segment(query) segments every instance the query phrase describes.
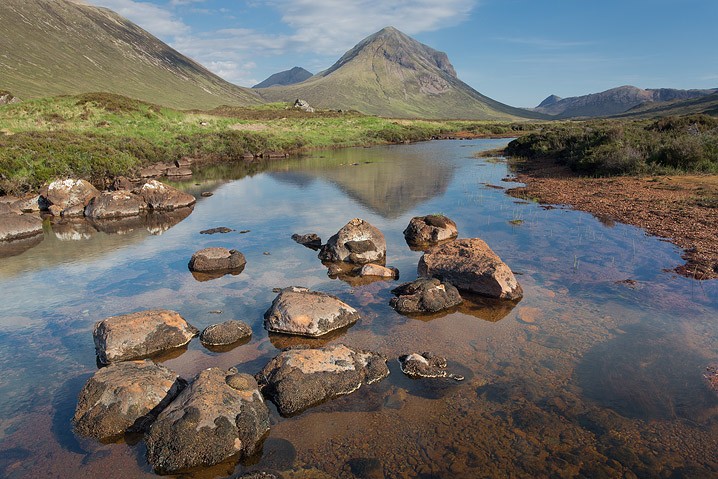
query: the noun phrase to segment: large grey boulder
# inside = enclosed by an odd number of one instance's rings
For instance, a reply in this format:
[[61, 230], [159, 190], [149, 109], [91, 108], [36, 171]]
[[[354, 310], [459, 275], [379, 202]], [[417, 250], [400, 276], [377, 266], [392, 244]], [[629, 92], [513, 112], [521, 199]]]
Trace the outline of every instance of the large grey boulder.
[[403, 232], [406, 242], [411, 246], [418, 246], [433, 245], [443, 241], [455, 238], [459, 235], [456, 225], [452, 220], [445, 216], [440, 214], [434, 214], [420, 217], [413, 217], [407, 227]]
[[291, 416], [329, 399], [354, 392], [364, 384], [371, 384], [385, 378], [389, 373], [385, 358], [377, 353], [352, 349], [342, 344], [337, 344], [318, 349], [291, 349], [284, 351], [270, 361], [256, 377], [262, 392], [273, 401], [282, 415]]
[[523, 295], [522, 289], [511, 270], [489, 247], [483, 240], [476, 238], [469, 239], [459, 239], [432, 248], [422, 255], [418, 267], [419, 276], [432, 276], [451, 283], [459, 289], [489, 297], [513, 300], [520, 299]]
[[67, 216], [82, 216], [83, 208], [89, 204], [92, 199], [100, 195], [100, 192], [91, 184], [85, 180], [79, 179], [65, 179], [61, 180], [56, 180], [43, 187], [40, 192], [41, 197], [48, 210], [56, 216], [61, 213]]
[[190, 260], [188, 267], [192, 271], [207, 273], [219, 273], [235, 271], [241, 271], [246, 264], [246, 260], [243, 254], [237, 250], [218, 247], [213, 247], [200, 250], [194, 253]]
[[148, 460], [157, 473], [168, 474], [199, 466], [211, 466], [234, 456], [246, 456], [254, 453], [269, 430], [269, 411], [253, 377], [246, 374], [237, 374], [235, 370], [226, 371], [216, 368], [210, 368], [201, 372], [159, 416], [152, 426], [146, 438]]
[[86, 383], [80, 393], [73, 421], [76, 430], [79, 434], [102, 440], [112, 438], [127, 432], [135, 432], [144, 431], [163, 409], [174, 399], [186, 383], [176, 374], [167, 368], [147, 360], [120, 362], [98, 370]]
[[462, 303], [462, 299], [456, 287], [447, 282], [443, 282], [436, 278], [420, 278], [412, 282], [404, 284], [392, 290], [397, 297], [391, 299], [390, 306], [400, 313], [404, 314], [421, 313], [435, 313], [458, 305]]
[[319, 258], [324, 261], [333, 262], [340, 261], [357, 264], [374, 263], [379, 263], [385, 260], [386, 254], [386, 242], [383, 234], [376, 227], [361, 219], [355, 218], [350, 221], [328, 240], [327, 244], [323, 246], [319, 254]]
[[12, 212], [8, 206], [7, 212], [0, 215], [0, 242], [17, 240], [34, 237], [43, 233], [43, 221], [39, 216], [31, 214]]
[[282, 290], [274, 300], [271, 306], [264, 315], [266, 329], [271, 332], [290, 334], [312, 337], [322, 336], [332, 331], [354, 324], [360, 317], [358, 311], [334, 296], [320, 292], [312, 291], [302, 287], [290, 287]]
[[107, 364], [114, 362], [145, 358], [167, 350], [183, 346], [200, 332], [195, 327], [189, 324], [176, 312], [168, 310], [149, 310], [123, 315], [110, 317], [96, 323], [94, 328], [93, 335], [97, 355], [100, 363]]
[[126, 190], [118, 190], [114, 191], [106, 191], [91, 200], [84, 210], [85, 216], [92, 219], [101, 219], [118, 218], [134, 216], [138, 216], [147, 209], [147, 205], [141, 197]]
[[175, 188], [152, 179], [145, 182], [132, 191], [143, 199], [150, 209], [157, 211], [170, 211], [179, 208], [190, 206], [196, 202], [196, 198], [192, 195], [181, 191]]

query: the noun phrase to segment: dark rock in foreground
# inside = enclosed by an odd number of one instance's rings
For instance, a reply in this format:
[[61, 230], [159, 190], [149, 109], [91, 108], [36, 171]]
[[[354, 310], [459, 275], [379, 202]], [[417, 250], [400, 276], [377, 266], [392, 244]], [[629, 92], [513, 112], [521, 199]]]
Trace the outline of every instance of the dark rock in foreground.
[[213, 247], [203, 249], [193, 254], [188, 266], [191, 271], [220, 273], [221, 272], [228, 272], [242, 270], [246, 264], [246, 260], [243, 254], [236, 250], [230, 250], [226, 248]]
[[215, 324], [209, 326], [203, 330], [200, 336], [200, 340], [204, 345], [215, 346], [220, 346], [229, 345], [250, 337], [252, 333], [250, 326], [241, 321], [235, 320], [231, 320], [223, 323]]
[[171, 402], [184, 386], [185, 382], [170, 370], [149, 360], [122, 362], [100, 369], [87, 381], [80, 393], [73, 421], [76, 430], [79, 434], [102, 440], [112, 438], [127, 432], [137, 432], [144, 431], [163, 409]]
[[412, 282], [404, 284], [392, 290], [397, 297], [391, 299], [390, 306], [400, 313], [404, 314], [419, 313], [435, 313], [458, 305], [462, 303], [462, 299], [458, 291], [454, 286], [447, 282], [443, 282], [435, 278], [420, 278]]
[[360, 317], [359, 313], [352, 307], [333, 296], [325, 293], [311, 291], [306, 288], [298, 287], [290, 287], [282, 290], [275, 299], [265, 315], [265, 328], [271, 332], [316, 337], [322, 336], [332, 331], [354, 324]]
[[429, 352], [420, 354], [416, 353], [400, 356], [399, 360], [402, 372], [412, 378], [441, 378], [448, 377], [460, 381], [464, 379], [463, 376], [452, 374], [445, 370], [447, 364], [446, 359]]
[[177, 312], [166, 310], [149, 310], [118, 316], [109, 317], [95, 324], [93, 335], [97, 355], [100, 363], [107, 364], [114, 362], [145, 358], [167, 350], [183, 346], [199, 333], [197, 329], [185, 321]]
[[378, 263], [385, 261], [386, 251], [386, 243], [383, 233], [369, 223], [356, 217], [350, 221], [333, 236], [328, 241], [322, 248], [318, 257], [323, 261], [335, 262], [340, 261], [357, 264]]
[[296, 242], [305, 246], [311, 249], [317, 250], [321, 248], [322, 244], [321, 239], [318, 235], [314, 233], [301, 235], [297, 234], [293, 234], [291, 238]]
[[490, 297], [513, 300], [520, 299], [523, 295], [523, 291], [510, 269], [489, 247], [483, 240], [476, 238], [469, 239], [458, 239], [440, 246], [433, 247], [424, 254], [419, 261], [418, 272], [420, 276], [432, 276], [451, 283], [459, 289]]
[[254, 453], [269, 430], [269, 412], [253, 376], [238, 373], [234, 370], [224, 371], [217, 368], [211, 368], [201, 372], [158, 417], [146, 438], [148, 461], [157, 473], [170, 474], [199, 466], [211, 466], [234, 456], [246, 456]]
[[403, 233], [408, 244], [412, 246], [430, 245], [458, 237], [458, 231], [455, 223], [448, 217], [438, 214], [419, 217], [415, 217], [411, 219], [409, 224]]
[[281, 415], [288, 416], [293, 415], [329, 399], [354, 392], [364, 384], [371, 384], [385, 378], [389, 373], [385, 358], [376, 353], [352, 349], [342, 344], [316, 349], [292, 349], [284, 351], [270, 361], [256, 377], [263, 392], [276, 404]]

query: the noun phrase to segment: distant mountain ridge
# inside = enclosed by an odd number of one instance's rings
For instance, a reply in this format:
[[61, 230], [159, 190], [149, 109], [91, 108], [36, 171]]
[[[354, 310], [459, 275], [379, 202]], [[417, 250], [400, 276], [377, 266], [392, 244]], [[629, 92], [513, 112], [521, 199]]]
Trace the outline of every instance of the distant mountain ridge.
[[626, 112], [639, 105], [646, 103], [659, 103], [680, 100], [687, 100], [706, 96], [715, 93], [718, 89], [696, 90], [685, 90], [664, 88], [658, 89], [643, 89], [628, 85], [615, 88], [602, 92], [575, 97], [562, 98], [552, 95], [547, 98], [533, 110], [560, 118], [591, 117], [603, 117], [617, 115]]
[[313, 74], [307, 70], [301, 67], [296, 66], [291, 69], [273, 74], [263, 81], [253, 86], [252, 89], [261, 88], [265, 88], [273, 86], [283, 86], [290, 85], [302, 82], [313, 76]]
[[542, 114], [508, 106], [483, 95], [458, 79], [455, 71], [447, 55], [415, 40], [392, 27], [387, 27], [361, 41], [328, 69], [299, 84], [258, 89], [261, 96], [269, 101], [291, 101], [300, 97], [316, 107], [335, 109], [353, 109], [369, 114], [391, 117], [491, 119], [495, 120], [512, 119], [519, 117], [544, 118]]
[[259, 104], [262, 100], [252, 90], [234, 85], [222, 79], [191, 59], [181, 54], [133, 23], [108, 9], [95, 7], [64, 0], [0, 0], [0, 89], [8, 90], [20, 99], [100, 91], [115, 93], [176, 108], [211, 108], [222, 104], [237, 105]]

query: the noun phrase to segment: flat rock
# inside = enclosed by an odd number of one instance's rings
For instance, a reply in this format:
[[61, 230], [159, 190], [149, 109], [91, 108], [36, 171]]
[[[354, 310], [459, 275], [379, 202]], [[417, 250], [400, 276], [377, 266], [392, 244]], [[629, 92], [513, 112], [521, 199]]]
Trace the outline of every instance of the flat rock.
[[212, 228], [200, 231], [200, 234], [205, 234], [209, 235], [216, 234], [220, 233], [223, 234], [229, 233], [234, 231], [236, 231], [232, 229], [227, 227], [215, 227], [217, 228]]
[[39, 216], [26, 213], [8, 212], [4, 214], [0, 214], [0, 241], [11, 241], [34, 237], [43, 233], [43, 221]]
[[360, 318], [359, 312], [334, 296], [325, 293], [312, 291], [302, 287], [290, 287], [282, 290], [274, 300], [271, 306], [264, 315], [266, 329], [270, 332], [315, 337], [322, 336], [332, 331], [352, 325]]
[[414, 353], [400, 356], [399, 361], [402, 372], [408, 376], [415, 379], [420, 378], [443, 378], [448, 377], [460, 381], [464, 379], [463, 376], [452, 374], [446, 371], [447, 363], [445, 358], [434, 354], [430, 352]]
[[127, 432], [143, 432], [157, 416], [179, 393], [186, 384], [179, 376], [164, 366], [156, 364], [150, 360], [120, 362], [100, 369], [87, 381], [80, 393], [73, 421], [76, 430], [79, 434], [102, 440], [112, 438]]
[[190, 261], [188, 266], [191, 271], [202, 272], [229, 272], [243, 269], [246, 264], [246, 260], [243, 254], [237, 250], [217, 247], [212, 247], [200, 250], [194, 253]]
[[34, 195], [28, 195], [18, 199], [14, 203], [13, 201], [13, 206], [19, 209], [23, 212], [28, 213], [39, 212], [41, 208], [40, 207], [41, 197], [36, 194]]
[[123, 315], [110, 317], [96, 323], [93, 332], [95, 347], [99, 362], [105, 364], [149, 357], [163, 351], [183, 346], [199, 333], [195, 327], [189, 324], [176, 312], [168, 310], [149, 310]]
[[91, 200], [84, 210], [86, 217], [93, 219], [108, 219], [135, 216], [139, 215], [147, 209], [146, 203], [141, 197], [126, 190], [117, 190], [115, 191], [106, 191]]
[[371, 263], [363, 265], [359, 271], [359, 276], [364, 277], [370, 276], [393, 279], [398, 277], [399, 273], [397, 269], [392, 267], [388, 267]]
[[371, 384], [385, 378], [389, 373], [385, 358], [374, 352], [352, 349], [342, 344], [337, 344], [318, 349], [291, 349], [284, 351], [270, 361], [256, 377], [262, 390], [277, 406], [279, 413], [285, 416], [293, 415], [324, 401], [356, 391], [364, 384]]
[[438, 214], [419, 217], [413, 217], [407, 227], [403, 232], [406, 242], [412, 246], [430, 245], [458, 237], [458, 231], [455, 222], [445, 216]]
[[230, 320], [225, 322], [211, 325], [204, 329], [200, 336], [200, 340], [204, 345], [217, 346], [229, 345], [244, 339], [251, 337], [252, 333], [250, 326], [243, 322], [238, 320]]
[[150, 179], [132, 191], [143, 199], [150, 209], [158, 211], [171, 211], [175, 209], [191, 206], [196, 203], [196, 198], [192, 195], [165, 184], [153, 179]]
[[253, 376], [238, 373], [234, 370], [225, 371], [217, 368], [210, 368], [201, 372], [158, 417], [146, 438], [148, 461], [157, 473], [169, 474], [200, 466], [211, 466], [234, 456], [238, 457], [252, 455], [259, 447], [262, 440], [269, 430], [269, 412]]
[[392, 290], [397, 297], [391, 299], [390, 306], [400, 313], [404, 314], [419, 313], [435, 313], [458, 305], [462, 303], [462, 299], [456, 287], [447, 282], [443, 282], [436, 278], [420, 278], [412, 282], [404, 284]]
[[383, 233], [369, 223], [359, 218], [355, 218], [350, 221], [333, 236], [328, 241], [322, 248], [319, 254], [320, 260], [332, 262], [340, 261], [357, 264], [378, 263], [384, 261], [386, 254], [386, 243]]
[[318, 235], [314, 233], [299, 235], [301, 234], [292, 234], [291, 239], [300, 244], [311, 249], [317, 250], [321, 248], [322, 244], [321, 239]]
[[458, 239], [442, 245], [434, 247], [423, 254], [419, 262], [418, 269], [419, 276], [432, 276], [451, 283], [459, 289], [489, 297], [513, 300], [520, 299], [523, 295], [522, 289], [510, 269], [489, 247], [483, 240], [476, 238], [469, 239]]
[[55, 209], [50, 209], [50, 211], [61, 211], [74, 206], [79, 206], [83, 207], [87, 206], [92, 198], [99, 196], [100, 192], [91, 184], [85, 180], [79, 179], [64, 179], [53, 181], [41, 189], [40, 194], [46, 207], [55, 206]]

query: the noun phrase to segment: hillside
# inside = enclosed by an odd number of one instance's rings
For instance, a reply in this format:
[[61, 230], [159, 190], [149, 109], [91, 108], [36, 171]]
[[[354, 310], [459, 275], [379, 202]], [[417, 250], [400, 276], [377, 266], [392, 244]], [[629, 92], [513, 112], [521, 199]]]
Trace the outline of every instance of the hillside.
[[404, 118], [452, 118], [500, 120], [521, 117], [538, 118], [544, 116], [525, 110], [511, 107], [484, 96], [457, 78], [456, 73], [446, 54], [422, 44], [392, 27], [388, 27], [363, 40], [339, 59], [332, 67], [299, 84], [257, 90], [264, 99], [271, 101], [292, 101], [298, 98], [306, 100], [314, 107], [356, 110], [366, 114]]
[[560, 118], [593, 117], [603, 117], [621, 114], [639, 105], [655, 103], [660, 103], [704, 97], [713, 93], [718, 90], [684, 90], [663, 88], [659, 89], [643, 89], [632, 86], [622, 86], [602, 92], [575, 97], [562, 98], [552, 95], [547, 98], [533, 110]]
[[618, 118], [652, 118], [668, 116], [678, 116], [700, 114], [706, 114], [714, 116], [718, 116], [718, 92], [709, 95], [687, 100], [681, 100], [659, 103], [646, 103], [633, 108], [622, 114], [615, 116]]
[[262, 102], [253, 91], [230, 84], [192, 60], [184, 56], [128, 20], [107, 9], [77, 4], [66, 0], [1, 0], [0, 5], [0, 88], [23, 100], [31, 98], [99, 91], [116, 93], [176, 108], [209, 108], [223, 104], [242, 105], [257, 104]]
[[292, 69], [273, 74], [263, 81], [253, 86], [252, 88], [265, 88], [273, 86], [283, 86], [290, 85], [302, 82], [313, 76], [313, 74], [305, 69], [300, 67], [293, 67]]

